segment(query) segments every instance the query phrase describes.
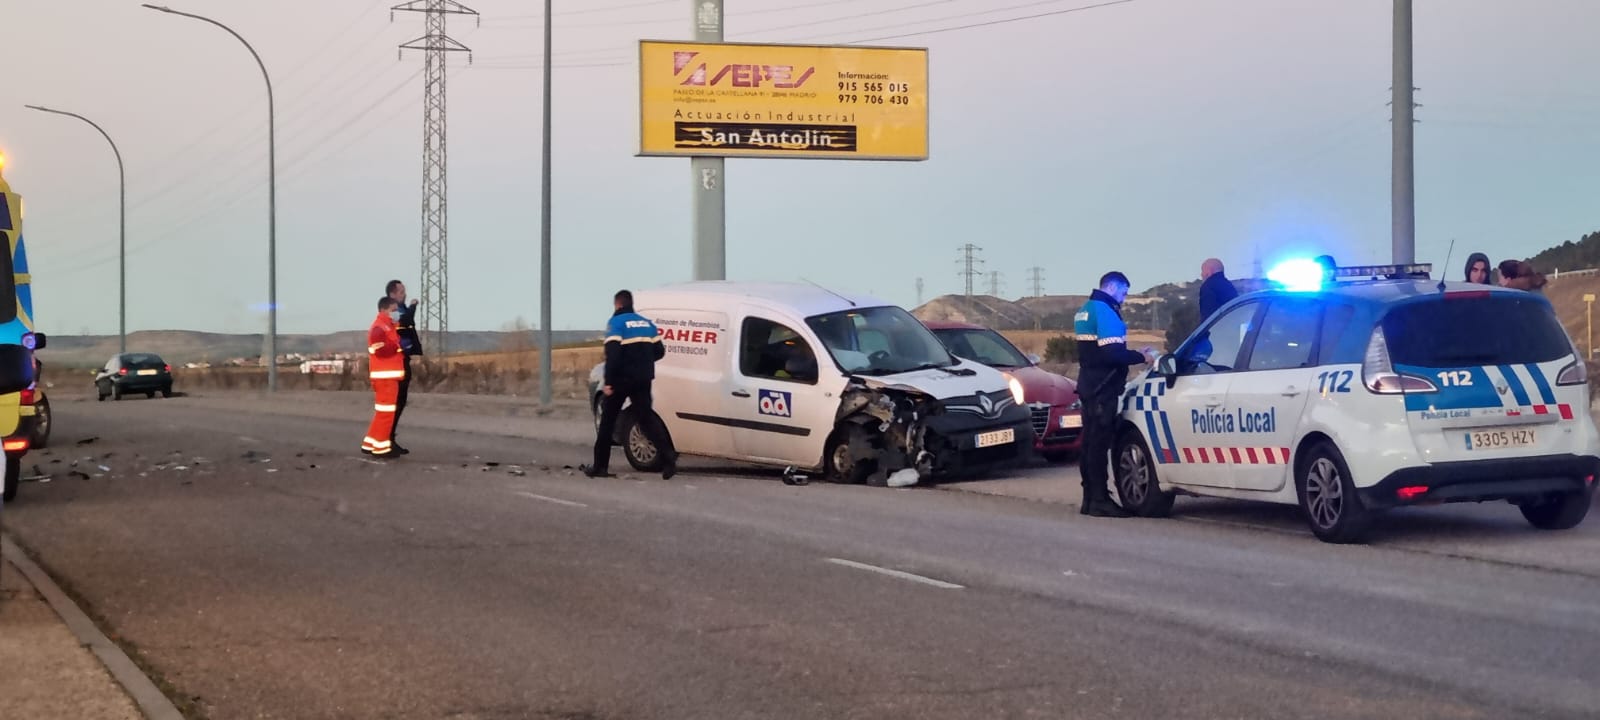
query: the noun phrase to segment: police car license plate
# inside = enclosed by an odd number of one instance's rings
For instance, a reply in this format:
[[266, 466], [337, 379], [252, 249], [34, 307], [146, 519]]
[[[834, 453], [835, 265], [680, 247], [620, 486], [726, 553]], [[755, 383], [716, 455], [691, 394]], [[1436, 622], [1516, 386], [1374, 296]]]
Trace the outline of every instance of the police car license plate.
[[137, 375], [156, 375], [158, 371], [151, 369], [142, 369], [137, 371]]
[[1015, 441], [1015, 430], [1011, 428], [1007, 429], [977, 434], [975, 443], [977, 448], [984, 448], [1007, 444], [1011, 443]]
[[1081, 415], [1072, 414], [1074, 415], [1064, 415], [1060, 417], [1059, 424], [1060, 428], [1077, 428], [1082, 427], [1083, 421]]
[[1514, 448], [1532, 446], [1536, 441], [1535, 430], [1528, 428], [1514, 428], [1510, 429], [1494, 429], [1465, 433], [1468, 450]]

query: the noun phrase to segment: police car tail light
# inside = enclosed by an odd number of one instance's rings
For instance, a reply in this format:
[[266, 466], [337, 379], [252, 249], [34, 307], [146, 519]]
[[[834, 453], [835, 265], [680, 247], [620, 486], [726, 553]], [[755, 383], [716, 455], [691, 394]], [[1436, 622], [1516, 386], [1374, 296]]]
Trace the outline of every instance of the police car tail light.
[[1362, 371], [1363, 383], [1370, 392], [1377, 394], [1399, 394], [1437, 392], [1437, 387], [1428, 379], [1396, 372], [1389, 357], [1386, 340], [1382, 328], [1380, 327], [1374, 330], [1366, 350]]
[[1582, 355], [1569, 336], [1569, 342], [1572, 346], [1574, 361], [1562, 369], [1558, 375], [1557, 380], [1557, 385], [1584, 385], [1588, 383], [1586, 362], [1582, 359]]

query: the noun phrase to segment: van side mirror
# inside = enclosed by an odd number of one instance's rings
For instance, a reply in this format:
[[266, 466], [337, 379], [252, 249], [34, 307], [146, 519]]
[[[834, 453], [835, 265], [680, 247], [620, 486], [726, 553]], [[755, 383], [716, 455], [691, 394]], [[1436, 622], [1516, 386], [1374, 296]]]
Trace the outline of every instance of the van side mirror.
[[36, 350], [45, 348], [47, 344], [47, 337], [45, 333], [40, 332], [38, 333], [34, 333], [35, 341], [34, 349]]
[[1170, 377], [1174, 377], [1178, 374], [1177, 359], [1175, 355], [1171, 354], [1164, 354], [1157, 360], [1157, 372], [1161, 375]]

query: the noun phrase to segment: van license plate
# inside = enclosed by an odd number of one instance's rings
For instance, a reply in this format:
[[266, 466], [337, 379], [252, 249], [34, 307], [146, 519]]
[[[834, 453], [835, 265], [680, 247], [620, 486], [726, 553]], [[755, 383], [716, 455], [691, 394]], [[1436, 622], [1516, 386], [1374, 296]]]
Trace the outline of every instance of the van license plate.
[[981, 433], [976, 436], [976, 448], [983, 448], [997, 446], [1011, 443], [1015, 441], [1015, 429], [1008, 428], [1003, 430]]
[[159, 371], [152, 369], [142, 369], [137, 371], [137, 375], [156, 375]]
[[1500, 429], [1470, 432], [1465, 434], [1468, 450], [1514, 448], [1533, 446], [1536, 442], [1535, 429], [1522, 428], [1520, 429]]

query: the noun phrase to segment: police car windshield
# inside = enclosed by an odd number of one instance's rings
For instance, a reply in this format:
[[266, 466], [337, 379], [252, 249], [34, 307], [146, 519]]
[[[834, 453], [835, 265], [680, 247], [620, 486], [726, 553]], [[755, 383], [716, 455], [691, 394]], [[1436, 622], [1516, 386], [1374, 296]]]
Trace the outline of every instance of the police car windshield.
[[1531, 297], [1497, 296], [1452, 299], [1447, 296], [1431, 301], [1401, 305], [1387, 314], [1382, 323], [1391, 360], [1397, 364], [1434, 368], [1454, 368], [1468, 366], [1550, 362], [1571, 355], [1572, 349], [1558, 320], [1551, 309]]
[[1009, 342], [993, 330], [984, 329], [951, 328], [934, 330], [934, 334], [958, 357], [966, 358], [991, 367], [1012, 368], [1030, 366], [1026, 357]]
[[888, 306], [856, 309], [807, 318], [807, 324], [819, 337], [838, 366], [847, 373], [870, 375], [888, 375], [928, 368], [944, 368], [956, 364], [953, 358], [940, 341], [919, 321], [901, 308]]

